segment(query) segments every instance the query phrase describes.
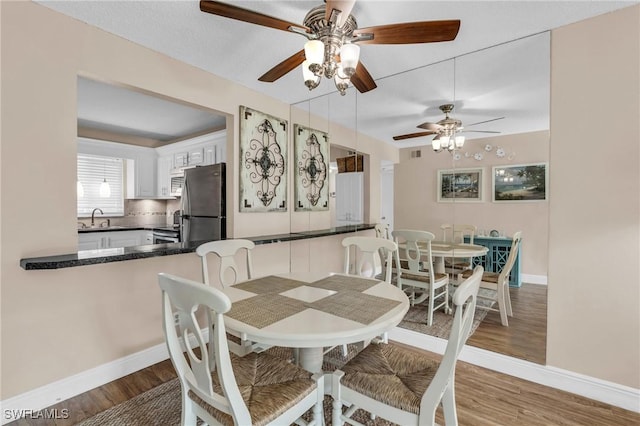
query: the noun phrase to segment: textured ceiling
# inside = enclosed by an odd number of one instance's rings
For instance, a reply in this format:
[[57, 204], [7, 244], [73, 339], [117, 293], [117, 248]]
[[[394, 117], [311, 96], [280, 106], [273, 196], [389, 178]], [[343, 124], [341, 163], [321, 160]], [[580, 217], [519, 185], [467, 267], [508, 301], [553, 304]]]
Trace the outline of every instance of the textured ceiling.
[[[461, 19], [461, 29], [453, 42], [411, 45], [362, 45], [361, 58], [379, 87], [365, 94], [356, 94], [351, 88], [345, 97], [337, 96], [332, 82], [325, 79], [316, 90], [309, 92], [303, 84], [300, 70], [295, 70], [273, 83], [261, 83], [256, 78], [303, 47], [305, 39], [295, 34], [245, 23], [201, 12], [197, 1], [37, 1], [41, 4], [144, 46], [289, 103], [298, 103], [316, 113], [330, 111], [330, 118], [384, 141], [402, 147], [428, 143], [430, 138], [413, 139], [403, 143], [393, 142], [392, 136], [415, 132], [418, 124], [443, 118], [437, 106], [455, 101], [454, 117], [461, 119], [468, 129], [500, 131], [503, 135], [545, 129], [549, 127], [549, 30], [584, 19], [634, 4], [639, 2], [595, 1], [367, 1], [359, 0], [352, 12], [360, 27], [424, 20]], [[319, 5], [320, 1], [230, 1], [235, 5], [300, 24], [308, 10]], [[467, 124], [500, 117], [507, 118], [471, 127]], [[481, 133], [467, 133], [468, 138], [486, 136]]]

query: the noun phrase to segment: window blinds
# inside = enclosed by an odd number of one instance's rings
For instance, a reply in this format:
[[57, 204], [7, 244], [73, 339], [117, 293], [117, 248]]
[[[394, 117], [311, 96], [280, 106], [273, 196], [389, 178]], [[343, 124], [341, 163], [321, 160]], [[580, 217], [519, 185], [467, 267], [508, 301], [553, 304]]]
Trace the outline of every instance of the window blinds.
[[[86, 217], [91, 216], [92, 211], [96, 208], [102, 209], [104, 216], [124, 216], [123, 175], [123, 160], [119, 158], [107, 157], [84, 154], [78, 154], [77, 159], [77, 178], [83, 189], [83, 194], [77, 198], [77, 213], [78, 217]], [[111, 193], [109, 197], [100, 197], [100, 184], [106, 179], [111, 189]]]

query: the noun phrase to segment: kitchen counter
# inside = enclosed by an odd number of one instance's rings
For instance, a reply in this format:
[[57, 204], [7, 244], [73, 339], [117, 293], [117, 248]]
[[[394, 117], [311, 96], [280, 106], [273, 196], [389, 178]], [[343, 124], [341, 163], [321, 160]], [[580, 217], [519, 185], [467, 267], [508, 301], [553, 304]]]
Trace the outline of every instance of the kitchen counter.
[[[73, 253], [50, 256], [20, 259], [20, 265], [23, 269], [28, 270], [58, 269], [63, 268], [107, 263], [196, 252], [196, 248], [206, 241], [187, 242], [138, 246], [119, 248], [80, 251]], [[372, 229], [376, 225], [366, 224], [361, 224], [320, 230], [307, 231], [285, 234], [250, 237], [244, 237], [258, 245], [315, 238]], [[142, 227], [135, 228], [129, 227], [118, 227], [118, 230], [151, 229], [158, 229], [162, 227]], [[94, 232], [114, 230], [112, 226], [103, 228], [84, 228]]]
[[180, 229], [176, 226], [161, 225], [153, 226], [149, 225], [139, 226], [129, 226], [113, 225], [115, 226], [98, 227], [77, 228], [78, 233], [108, 232], [121, 231], [144, 230], [173, 230]]

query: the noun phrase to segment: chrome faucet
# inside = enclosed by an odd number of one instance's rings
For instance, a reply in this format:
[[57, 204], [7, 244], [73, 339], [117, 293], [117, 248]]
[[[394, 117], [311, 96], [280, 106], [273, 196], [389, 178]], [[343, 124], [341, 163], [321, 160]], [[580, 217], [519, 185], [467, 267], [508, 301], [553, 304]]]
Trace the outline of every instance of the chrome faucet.
[[95, 223], [94, 222], [94, 216], [96, 211], [99, 211], [102, 215], [104, 214], [102, 210], [103, 209], [98, 208], [94, 208], [96, 209], [93, 209], [91, 217], [91, 227], [94, 227]]

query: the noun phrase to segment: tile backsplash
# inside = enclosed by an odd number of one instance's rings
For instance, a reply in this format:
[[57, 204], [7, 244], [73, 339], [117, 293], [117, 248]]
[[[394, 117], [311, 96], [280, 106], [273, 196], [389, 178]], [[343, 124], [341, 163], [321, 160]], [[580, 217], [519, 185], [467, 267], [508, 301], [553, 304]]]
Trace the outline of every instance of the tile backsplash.
[[[180, 208], [180, 200], [128, 200], [124, 199], [124, 216], [103, 216], [98, 213], [95, 216], [95, 223], [99, 224], [109, 219], [112, 226], [144, 226], [148, 225], [155, 226], [163, 226], [173, 224], [173, 213]], [[78, 222], [84, 223], [86, 226], [90, 226], [91, 218], [78, 218]]]

